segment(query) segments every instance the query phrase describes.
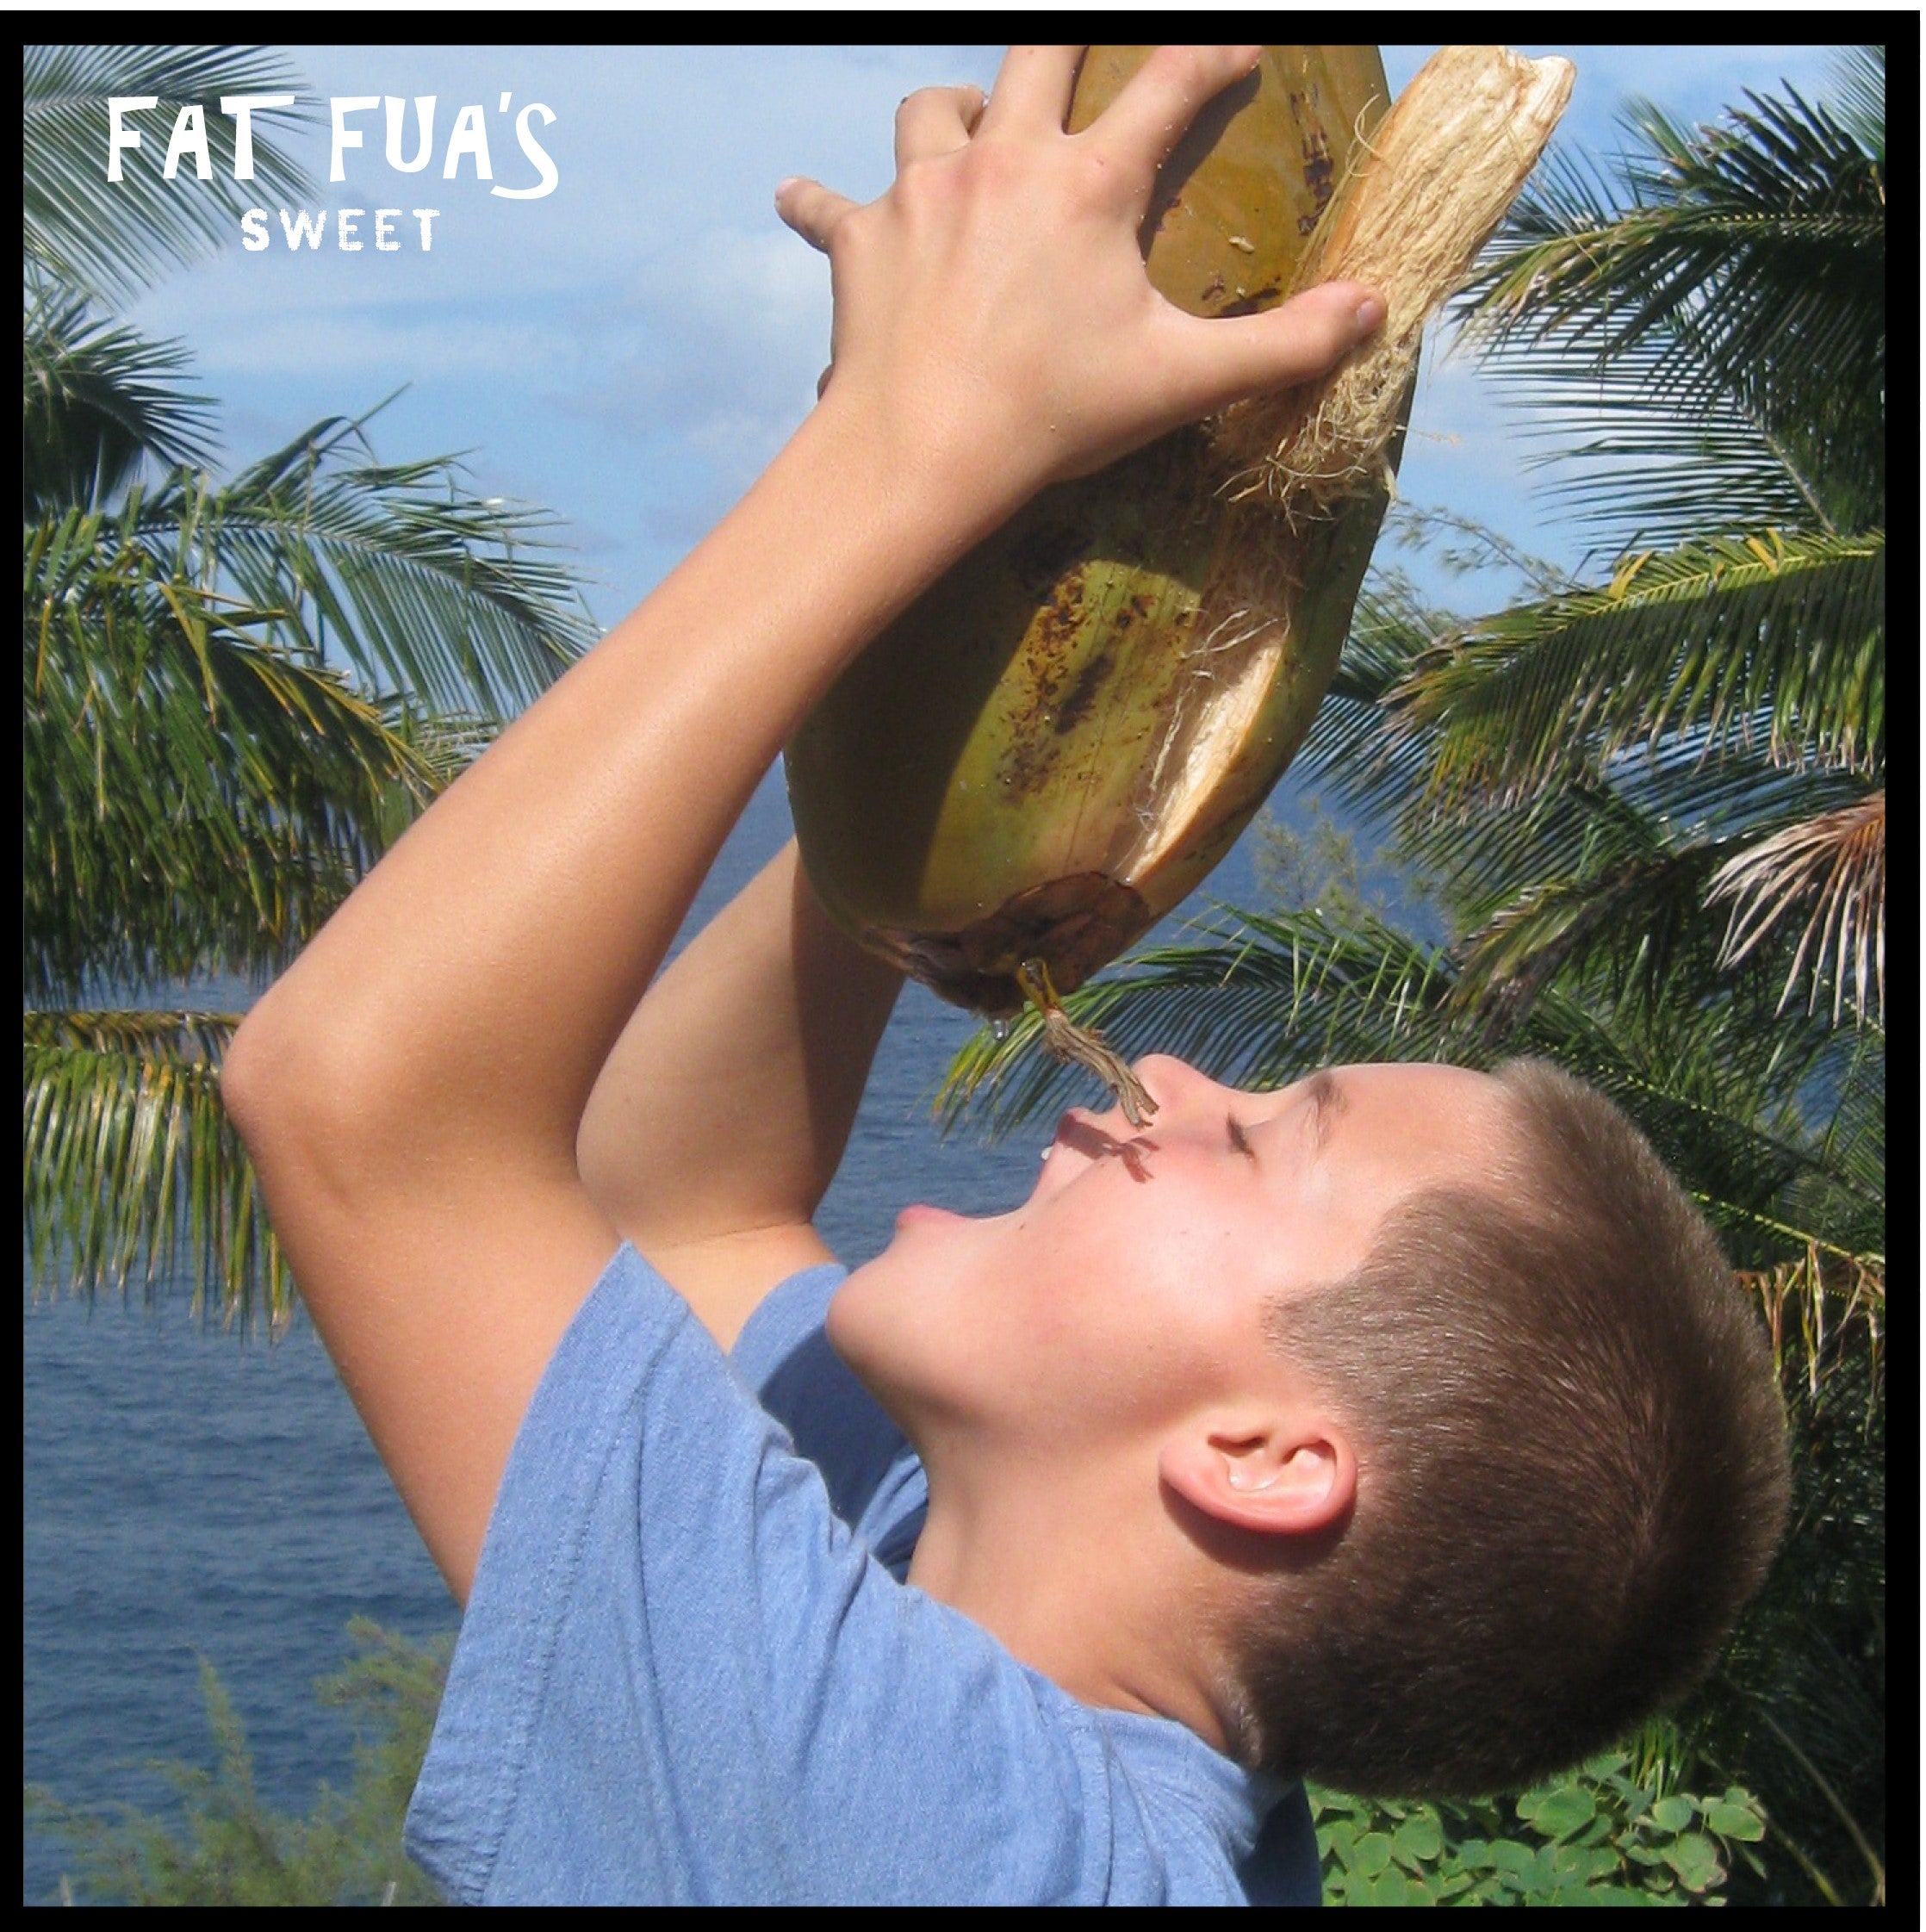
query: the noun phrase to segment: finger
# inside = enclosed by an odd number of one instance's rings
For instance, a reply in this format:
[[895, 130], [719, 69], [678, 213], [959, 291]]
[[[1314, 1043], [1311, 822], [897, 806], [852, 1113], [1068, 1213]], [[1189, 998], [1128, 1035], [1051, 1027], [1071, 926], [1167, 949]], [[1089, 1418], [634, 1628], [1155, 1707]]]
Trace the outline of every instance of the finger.
[[987, 99], [980, 87], [966, 85], [923, 89], [905, 98], [898, 109], [895, 126], [895, 160], [898, 171], [912, 161], [935, 158], [966, 146]]
[[1157, 47], [1096, 121], [1079, 137], [1142, 178], [1146, 196], [1157, 170], [1163, 165], [1204, 105], [1228, 85], [1252, 71], [1264, 52], [1261, 47]]
[[830, 235], [837, 224], [858, 206], [854, 202], [805, 177], [791, 177], [780, 183], [775, 192], [775, 209], [785, 224], [815, 247], [827, 252]]
[[817, 394], [818, 401], [822, 399], [833, 376], [833, 363], [825, 368], [819, 376], [817, 385]]
[[1250, 395], [1287, 388], [1321, 376], [1380, 327], [1385, 316], [1383, 299], [1364, 283], [1340, 282], [1320, 285], [1263, 314], [1236, 318], [1199, 319], [1171, 312], [1183, 326], [1194, 385], [1191, 401], [1201, 415]]
[[981, 132], [1064, 130], [1084, 47], [1022, 46], [1011, 47], [999, 71], [981, 122]]

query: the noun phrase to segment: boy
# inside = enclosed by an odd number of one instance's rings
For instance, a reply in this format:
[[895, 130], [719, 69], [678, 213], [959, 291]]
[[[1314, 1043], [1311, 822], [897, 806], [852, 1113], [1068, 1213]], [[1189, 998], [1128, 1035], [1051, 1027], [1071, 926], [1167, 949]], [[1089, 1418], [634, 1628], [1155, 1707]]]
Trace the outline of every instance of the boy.
[[723, 838], [786, 736], [867, 639], [1030, 495], [1249, 393], [1320, 374], [1382, 320], [1370, 290], [1327, 285], [1264, 317], [1195, 320], [1150, 290], [1135, 238], [1158, 166], [1202, 103], [1253, 65], [1258, 49], [1162, 48], [1088, 131], [1062, 133], [1079, 49], [1016, 48], [992, 90], [927, 90], [898, 112], [897, 184], [867, 208], [804, 181], [782, 184], [779, 211], [832, 261], [835, 381], [741, 505], [637, 612], [501, 737], [378, 867], [239, 1029], [222, 1081], [318, 1328], [467, 1620], [410, 1822], [410, 1847], [457, 1899], [513, 1901], [1315, 1902], [1317, 1866], [1300, 1774], [1361, 1790], [1496, 1788], [1604, 1743], [1701, 1669], [1770, 1556], [1785, 1507], [1779, 1413], [1761, 1341], [1698, 1219], [1612, 1109], [1549, 1070], [1350, 1066], [1276, 1094], [1237, 1094], [1167, 1059], [1144, 1062], [1153, 1123], [1072, 1111], [1023, 1208], [979, 1221], [911, 1208], [886, 1252], [842, 1283], [809, 1219], [834, 1172], [897, 982], [834, 933], [785, 853], [652, 989], [649, 982]]

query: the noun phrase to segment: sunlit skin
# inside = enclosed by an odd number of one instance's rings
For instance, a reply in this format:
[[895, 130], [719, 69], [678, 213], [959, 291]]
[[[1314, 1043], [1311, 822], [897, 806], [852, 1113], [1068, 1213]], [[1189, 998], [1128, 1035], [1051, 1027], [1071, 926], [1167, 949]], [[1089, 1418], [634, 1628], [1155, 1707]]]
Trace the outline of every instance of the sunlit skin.
[[1221, 1689], [1223, 1631], [1252, 1589], [1281, 1565], [1313, 1560], [1343, 1531], [1358, 1493], [1358, 1457], [1348, 1421], [1264, 1339], [1266, 1305], [1344, 1277], [1364, 1260], [1383, 1216], [1413, 1190], [1439, 1184], [1497, 1186], [1513, 1151], [1504, 1091], [1488, 1075], [1432, 1064], [1347, 1065], [1264, 1094], [1227, 1088], [1168, 1056], [1137, 1063], [1158, 1108], [1148, 1127], [1133, 1130], [1119, 1111], [1063, 1115], [1029, 1199], [1005, 1214], [969, 1218], [922, 1205], [904, 1210], [890, 1247], [849, 1277], [830, 1307], [829, 1338], [917, 1446], [930, 1478], [931, 1508], [910, 1578], [996, 1633], [1014, 1654], [1090, 1702], [1177, 1715], [1222, 1749], [1228, 1741]]

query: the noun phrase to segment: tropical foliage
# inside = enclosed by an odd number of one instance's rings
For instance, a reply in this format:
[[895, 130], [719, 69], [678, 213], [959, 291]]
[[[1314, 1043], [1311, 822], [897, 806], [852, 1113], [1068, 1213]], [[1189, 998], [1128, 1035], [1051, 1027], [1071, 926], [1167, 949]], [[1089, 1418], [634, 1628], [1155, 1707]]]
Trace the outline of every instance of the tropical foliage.
[[201, 1685], [214, 1750], [214, 1769], [169, 1761], [146, 1768], [175, 1792], [172, 1811], [152, 1814], [128, 1805], [105, 1810], [71, 1806], [39, 1786], [25, 1790], [27, 1824], [63, 1842], [69, 1863], [53, 1903], [148, 1905], [438, 1905], [440, 1894], [401, 1848], [402, 1821], [433, 1730], [452, 1639], [417, 1644], [357, 1617], [348, 1629], [357, 1654], [315, 1688], [321, 1706], [346, 1712], [355, 1732], [353, 1774], [345, 1794], [323, 1785], [308, 1817], [280, 1815], [261, 1802], [244, 1723], [210, 1663], [201, 1661]]
[[213, 117], [213, 177], [184, 194], [135, 152], [115, 184], [104, 181], [108, 96], [152, 95], [147, 148], [183, 103], [301, 88], [261, 50], [43, 47], [25, 51], [23, 898], [26, 1221], [29, 1264], [40, 1283], [85, 1290], [184, 1277], [229, 1316], [288, 1319], [292, 1287], [214, 1083], [238, 1014], [183, 990], [269, 976], [287, 964], [412, 817], [588, 643], [589, 624], [541, 513], [474, 494], [454, 458], [382, 464], [360, 419], [326, 418], [265, 457], [217, 475], [214, 406], [189, 388], [186, 350], [146, 339], [111, 309], [231, 235], [244, 198], [302, 189], [270, 112], [255, 115], [253, 183], [233, 181], [231, 121]]
[[1367, 1802], [1311, 1789], [1326, 1903], [1352, 1905], [1638, 1905], [1724, 1904], [1722, 1888], [1736, 1865], [1762, 1870], [1754, 1847], [1765, 1833], [1756, 1800], [1736, 1786], [1716, 1796], [1697, 1797], [1666, 1788], [1662, 1775], [1626, 1753], [1612, 1751], [1506, 1803], [1492, 1799], [1461, 1804]]
[[[1529, 187], [1457, 308], [1486, 368], [1550, 443], [1554, 489], [1599, 548], [1570, 575], [1492, 537], [1482, 547], [1525, 593], [1480, 619], [1433, 607], [1399, 568], [1376, 574], [1300, 764], [1441, 904], [1446, 938], [1427, 941], [1363, 904], [1352, 877], [1267, 910], [1226, 914], [1194, 941], [1146, 950], [1069, 1003], [1124, 1052], [1174, 1051], [1221, 1078], [1266, 1088], [1330, 1061], [1438, 1059], [1480, 1066], [1521, 1052], [1556, 1059], [1623, 1104], [1705, 1208], [1768, 1320], [1782, 1365], [1797, 1463], [1794, 1531], [1708, 1691], [1648, 1742], [1682, 1768], [1761, 1792], [1768, 1823], [1761, 1874], [1736, 1871], [1733, 1897], [1861, 1902], [1884, 1892], [1885, 749], [1884, 61], [1877, 48], [1848, 56], [1832, 108], [1784, 93], [1687, 132], [1648, 106], [1629, 112], [1630, 149], [1608, 175], [1564, 157]], [[943, 1106], [997, 1131], [1068, 1097], [1072, 1076], [1039, 1057], [1034, 1021], [971, 1041], [953, 1067]], [[1467, 555], [1463, 519], [1444, 519], [1428, 534]]]

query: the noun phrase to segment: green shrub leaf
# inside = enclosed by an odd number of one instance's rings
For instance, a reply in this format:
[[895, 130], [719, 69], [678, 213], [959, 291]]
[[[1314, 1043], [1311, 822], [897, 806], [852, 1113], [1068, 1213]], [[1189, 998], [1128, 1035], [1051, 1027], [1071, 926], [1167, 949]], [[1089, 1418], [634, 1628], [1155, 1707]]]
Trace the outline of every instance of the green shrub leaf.
[[1681, 1795], [1662, 1798], [1652, 1807], [1652, 1823], [1660, 1829], [1668, 1832], [1679, 1832], [1689, 1826], [1697, 1814], [1697, 1808], [1691, 1798]]
[[1358, 1840], [1349, 1861], [1351, 1871], [1362, 1876], [1373, 1877], [1384, 1872], [1390, 1863], [1392, 1856], [1392, 1839], [1383, 1832], [1371, 1832]]
[[1705, 1804], [1704, 1816], [1706, 1825], [1721, 1837], [1751, 1842], [1762, 1840], [1764, 1834], [1764, 1823], [1755, 1809], [1749, 1803], [1733, 1803], [1727, 1800], [1712, 1800]]
[[1541, 1795], [1531, 1820], [1537, 1831], [1553, 1840], [1566, 1838], [1591, 1823], [1597, 1815], [1597, 1805], [1589, 1792], [1577, 1786], [1565, 1786]]
[[1719, 1861], [1715, 1842], [1700, 1833], [1687, 1833], [1666, 1848], [1663, 1855], [1666, 1862], [1677, 1874], [1681, 1883], [1694, 1892], [1702, 1892], [1724, 1877], [1724, 1869]]
[[1435, 1817], [1421, 1814], [1405, 1819], [1392, 1836], [1393, 1853], [1402, 1864], [1426, 1863], [1439, 1857], [1443, 1844], [1442, 1833]]
[[1571, 1845], [1561, 1845], [1554, 1849], [1550, 1866], [1562, 1882], [1575, 1880], [1588, 1884], [1594, 1879], [1617, 1872], [1620, 1861], [1617, 1854], [1610, 1848], [1603, 1847], [1585, 1848]]
[[1377, 1906], [1411, 1906], [1426, 1903], [1426, 1894], [1421, 1887], [1414, 1885], [1402, 1873], [1394, 1867], [1385, 1871], [1372, 1882], [1370, 1903]]

